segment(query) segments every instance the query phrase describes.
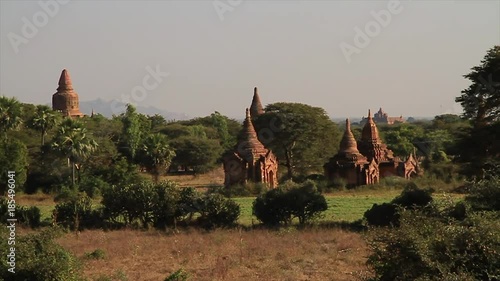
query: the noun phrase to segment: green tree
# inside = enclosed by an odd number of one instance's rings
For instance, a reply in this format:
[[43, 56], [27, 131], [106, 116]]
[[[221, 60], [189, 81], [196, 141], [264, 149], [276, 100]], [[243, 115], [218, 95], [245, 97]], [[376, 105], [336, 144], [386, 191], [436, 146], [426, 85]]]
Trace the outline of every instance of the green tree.
[[7, 190], [8, 175], [7, 171], [14, 171], [15, 175], [16, 187], [22, 187], [26, 181], [27, 177], [28, 159], [28, 150], [26, 146], [21, 142], [16, 139], [10, 139], [4, 142], [0, 142], [0, 194]]
[[75, 168], [80, 169], [79, 164], [92, 153], [96, 150], [98, 146], [97, 142], [89, 137], [86, 130], [80, 122], [68, 118], [62, 122], [58, 129], [51, 145], [53, 150], [67, 158], [72, 170], [72, 185], [74, 186], [76, 182], [75, 173]]
[[1, 95], [0, 100], [0, 130], [3, 138], [7, 138], [7, 132], [10, 130], [17, 129], [21, 125], [22, 121], [22, 107], [19, 101], [15, 97], [9, 98]]
[[219, 112], [215, 111], [215, 112], [211, 114], [212, 122], [213, 125], [217, 131], [221, 145], [225, 150], [231, 148], [232, 144], [231, 137], [229, 133], [227, 121], [227, 117], [223, 116]]
[[161, 174], [166, 172], [171, 163], [172, 160], [175, 156], [175, 152], [169, 145], [167, 137], [164, 135], [157, 133], [148, 136], [145, 140], [142, 146], [139, 156], [139, 160], [140, 164], [146, 168], [152, 175], [155, 182], [158, 182], [159, 178]]
[[122, 135], [122, 140], [120, 149], [130, 160], [134, 160], [137, 152], [140, 148], [141, 140], [141, 126], [139, 114], [137, 113], [136, 108], [132, 105], [128, 104], [125, 113], [122, 117], [123, 128]]
[[275, 103], [267, 106], [264, 114], [258, 117], [255, 121], [256, 128], [259, 138], [263, 144], [272, 149], [280, 161], [287, 168], [287, 178], [291, 179], [295, 176], [297, 171], [303, 174], [310, 172], [322, 172], [322, 167], [328, 158], [333, 156], [337, 152], [340, 140], [340, 135], [337, 125], [331, 121], [324, 109], [303, 104], [297, 103]]
[[464, 138], [460, 141], [459, 146], [461, 151], [459, 159], [461, 162], [465, 163], [463, 173], [472, 176], [486, 177], [488, 166], [495, 166], [500, 164], [500, 123], [500, 46], [495, 46], [489, 50], [479, 66], [473, 67], [471, 73], [464, 76], [471, 81], [471, 85], [466, 89], [462, 91], [462, 95], [455, 100], [462, 105], [464, 112], [463, 117], [472, 122], [473, 128], [469, 130]]
[[496, 121], [500, 121], [500, 46], [498, 45], [487, 51], [485, 58], [481, 61], [481, 65], [473, 67], [471, 72], [463, 76], [471, 81], [471, 85], [466, 89], [462, 91], [462, 95], [456, 98], [456, 102], [460, 103], [464, 110], [464, 117], [473, 121], [476, 128]]
[[194, 138], [196, 137], [182, 137], [172, 141], [172, 145], [175, 149], [176, 156], [173, 159], [173, 163], [180, 166], [193, 168], [196, 173], [201, 173], [206, 172], [214, 168], [223, 150], [220, 144], [217, 140]]
[[49, 107], [45, 105], [39, 105], [36, 107], [36, 111], [32, 118], [28, 122], [28, 127], [29, 127], [40, 133], [41, 137], [41, 146], [45, 145], [45, 137], [48, 131], [57, 125], [59, 115]]

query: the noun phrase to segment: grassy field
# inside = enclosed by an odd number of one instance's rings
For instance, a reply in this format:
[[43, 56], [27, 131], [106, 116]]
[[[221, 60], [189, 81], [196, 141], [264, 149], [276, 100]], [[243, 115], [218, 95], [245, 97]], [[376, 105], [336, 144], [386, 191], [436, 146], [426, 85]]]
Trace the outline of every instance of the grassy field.
[[[327, 221], [342, 222], [340, 221], [352, 222], [361, 219], [365, 211], [369, 209], [372, 205], [376, 203], [378, 204], [390, 201], [401, 192], [399, 191], [384, 191], [379, 193], [369, 192], [340, 192], [337, 194], [329, 194], [325, 196], [328, 204], [328, 210], [323, 215], [322, 221]], [[252, 216], [252, 205], [255, 198], [253, 197], [242, 197], [233, 199], [241, 206], [241, 213], [239, 223], [243, 225], [250, 225], [258, 223], [255, 217]]]

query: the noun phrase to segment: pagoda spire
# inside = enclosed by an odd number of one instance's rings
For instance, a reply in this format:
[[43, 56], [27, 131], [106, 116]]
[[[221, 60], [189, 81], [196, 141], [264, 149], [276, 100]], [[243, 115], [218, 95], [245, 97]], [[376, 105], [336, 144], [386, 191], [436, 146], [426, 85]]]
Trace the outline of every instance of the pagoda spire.
[[245, 157], [250, 157], [254, 158], [267, 152], [267, 150], [264, 146], [258, 139], [257, 134], [254, 127], [252, 123], [250, 111], [247, 107], [246, 112], [246, 116], [245, 120], [243, 124], [243, 128], [239, 136], [238, 140], [237, 149], [239, 154]]
[[257, 117], [262, 114], [264, 113], [263, 107], [261, 102], [260, 97], [258, 93], [258, 89], [256, 86], [254, 89], [254, 93], [252, 101], [250, 108], [250, 113], [253, 118]]
[[339, 152], [346, 153], [354, 153], [358, 154], [359, 152], [357, 148], [357, 143], [352, 133], [349, 119], [346, 119], [346, 127], [342, 140], [341, 140]]
[[72, 81], [68, 71], [66, 70], [68, 69], [63, 69], [59, 80], [57, 91], [69, 91], [73, 90]]
[[368, 112], [368, 116], [367, 121], [364, 126], [362, 132], [362, 141], [364, 141], [378, 143], [380, 142], [378, 130], [376, 125], [371, 115], [371, 111], [369, 108]]

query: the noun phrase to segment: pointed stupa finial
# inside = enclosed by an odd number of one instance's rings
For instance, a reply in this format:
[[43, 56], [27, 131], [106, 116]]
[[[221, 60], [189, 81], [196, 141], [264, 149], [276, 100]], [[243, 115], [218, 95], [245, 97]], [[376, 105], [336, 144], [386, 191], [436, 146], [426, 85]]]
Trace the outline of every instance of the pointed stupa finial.
[[252, 101], [250, 108], [250, 112], [251, 116], [255, 118], [264, 113], [263, 107], [261, 102], [260, 97], [258, 93], [258, 88], [256, 87], [254, 87], [254, 93]]
[[58, 84], [59, 86], [57, 90], [73, 90], [71, 78], [67, 69], [63, 69]]
[[349, 119], [346, 119], [346, 128], [340, 144], [340, 150], [338, 151], [345, 153], [359, 153], [358, 149], [357, 148], [357, 143], [352, 133]]
[[372, 118], [371, 114], [371, 110], [369, 108], [368, 113], [368, 118], [371, 119]]

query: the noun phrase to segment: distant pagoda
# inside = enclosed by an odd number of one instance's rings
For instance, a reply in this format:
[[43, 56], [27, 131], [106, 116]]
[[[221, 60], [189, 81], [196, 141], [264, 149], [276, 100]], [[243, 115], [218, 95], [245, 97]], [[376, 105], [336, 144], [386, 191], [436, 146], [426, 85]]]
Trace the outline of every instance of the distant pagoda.
[[79, 99], [78, 94], [74, 91], [71, 79], [69, 73], [66, 69], [63, 69], [59, 81], [59, 86], [56, 93], [52, 97], [52, 104], [53, 110], [60, 112], [64, 115], [63, 116], [72, 118], [74, 117], [78, 118], [84, 116], [84, 114], [80, 112], [79, 105]]

